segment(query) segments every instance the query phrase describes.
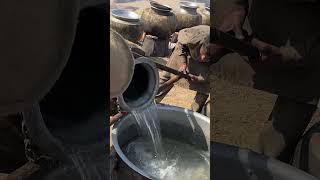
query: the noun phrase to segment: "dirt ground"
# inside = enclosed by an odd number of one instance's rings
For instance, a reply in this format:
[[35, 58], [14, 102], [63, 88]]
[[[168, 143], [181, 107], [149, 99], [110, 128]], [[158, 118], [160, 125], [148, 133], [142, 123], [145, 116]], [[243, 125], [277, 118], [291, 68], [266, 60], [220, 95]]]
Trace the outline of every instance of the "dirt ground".
[[[275, 95], [249, 88], [232, 84], [225, 81], [214, 80], [211, 85], [212, 89], [211, 94], [212, 94], [211, 105], [211, 140], [239, 146], [245, 148], [256, 149], [257, 139], [260, 131], [263, 127], [265, 122], [266, 122], [274, 104], [277, 96]], [[318, 109], [309, 127], [316, 122], [320, 120], [320, 113]]]

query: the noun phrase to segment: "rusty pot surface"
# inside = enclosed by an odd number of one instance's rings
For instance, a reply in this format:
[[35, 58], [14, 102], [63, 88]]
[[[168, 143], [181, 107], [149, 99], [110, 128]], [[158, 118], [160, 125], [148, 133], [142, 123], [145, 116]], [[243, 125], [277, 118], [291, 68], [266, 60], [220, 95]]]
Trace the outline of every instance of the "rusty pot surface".
[[210, 7], [202, 7], [197, 10], [197, 11], [202, 17], [202, 25], [206, 25], [210, 26]]
[[202, 17], [197, 11], [198, 7], [199, 6], [195, 3], [183, 1], [180, 4], [180, 9], [177, 10], [175, 14], [176, 14], [177, 20], [177, 24], [176, 31], [179, 31], [185, 28], [188, 28], [199, 25], [202, 23]]
[[143, 26], [140, 20], [140, 16], [134, 12], [129, 10], [119, 9], [115, 9], [111, 11], [110, 22], [110, 27], [117, 32], [122, 35], [122, 37], [132, 42], [138, 42], [141, 37], [142, 37], [143, 31]]
[[134, 69], [134, 61], [133, 56], [127, 44], [123, 38], [120, 34], [110, 29], [110, 84], [110, 94], [111, 98], [116, 97], [122, 94], [127, 88], [128, 87], [133, 75]]
[[176, 16], [171, 11], [165, 10], [164, 10], [151, 6], [151, 8], [144, 9], [142, 13], [141, 14], [141, 19], [144, 25], [144, 30], [147, 34], [155, 36], [159, 38], [160, 39], [169, 39], [170, 35], [174, 33], [176, 28]]

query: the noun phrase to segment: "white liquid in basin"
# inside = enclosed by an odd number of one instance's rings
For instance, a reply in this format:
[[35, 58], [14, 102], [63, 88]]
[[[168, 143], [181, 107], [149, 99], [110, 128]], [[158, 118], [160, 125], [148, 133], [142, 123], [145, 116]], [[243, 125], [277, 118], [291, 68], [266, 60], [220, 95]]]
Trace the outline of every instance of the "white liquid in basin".
[[175, 140], [164, 138], [162, 140], [162, 145], [164, 156], [160, 158], [155, 156], [154, 148], [151, 141], [145, 138], [139, 138], [127, 145], [124, 149], [124, 151], [129, 160], [143, 171], [152, 176], [160, 180], [210, 180], [210, 167], [209, 152], [197, 149], [191, 145], [185, 144]]

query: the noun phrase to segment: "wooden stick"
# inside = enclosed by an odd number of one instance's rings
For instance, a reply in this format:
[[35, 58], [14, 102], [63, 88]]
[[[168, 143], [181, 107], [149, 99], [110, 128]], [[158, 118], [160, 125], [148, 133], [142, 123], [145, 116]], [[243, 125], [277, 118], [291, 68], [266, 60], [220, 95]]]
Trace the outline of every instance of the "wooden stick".
[[[171, 73], [175, 75], [177, 75], [183, 78], [190, 80], [190, 76], [182, 72], [176, 70], [167, 66], [161, 64], [157, 62], [153, 61], [156, 65], [157, 68], [167, 72]], [[132, 53], [140, 57], [145, 57], [137, 53], [133, 52]], [[151, 57], [146, 57], [152, 59], [154, 58]]]

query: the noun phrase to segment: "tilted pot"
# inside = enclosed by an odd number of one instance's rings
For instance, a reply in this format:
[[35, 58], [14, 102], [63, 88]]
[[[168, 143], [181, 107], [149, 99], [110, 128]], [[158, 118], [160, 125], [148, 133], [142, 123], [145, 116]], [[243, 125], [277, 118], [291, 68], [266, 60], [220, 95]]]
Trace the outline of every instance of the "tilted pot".
[[117, 32], [122, 35], [122, 37], [132, 42], [137, 42], [141, 39], [143, 32], [143, 26], [141, 21], [140, 20], [140, 16], [134, 12], [129, 10], [121, 9], [115, 9], [111, 11], [110, 22], [110, 27]]
[[111, 98], [116, 97], [122, 94], [127, 88], [128, 87], [133, 75], [134, 69], [134, 61], [132, 53], [130, 51], [129, 47], [126, 42], [119, 33], [116, 32], [110, 29], [110, 84], [110, 94]]
[[209, 25], [210, 27], [210, 7], [201, 8], [203, 7], [199, 8], [197, 11], [202, 17], [202, 25]]
[[176, 16], [172, 12], [170, 7], [164, 6], [168, 8], [165, 9], [152, 5], [151, 8], [144, 9], [141, 15], [141, 19], [143, 23], [145, 33], [147, 34], [155, 36], [159, 38], [160, 39], [169, 39], [170, 35], [174, 33], [176, 28]]
[[177, 10], [175, 14], [176, 14], [177, 20], [177, 26], [176, 31], [179, 31], [185, 28], [188, 28], [199, 25], [202, 23], [202, 19], [201, 15], [197, 12], [198, 5], [195, 3], [183, 1], [180, 4], [180, 9]]
[[[105, 75], [106, 69], [106, 59], [109, 58], [105, 48], [107, 44], [106, 39], [107, 36], [106, 31], [107, 25], [105, 22], [106, 13], [105, 9], [98, 7], [86, 9], [80, 12], [80, 18], [78, 18], [77, 32], [73, 42], [72, 50], [65, 67], [59, 78], [46, 96], [41, 100], [39, 104], [23, 112], [23, 116], [28, 132], [31, 141], [37, 148], [41, 154], [49, 156], [60, 161], [54, 168], [50, 162], [40, 163], [41, 169], [37, 177], [30, 177], [30, 179], [48, 180], [53, 179], [65, 180], [74, 179], [93, 179], [98, 180], [108, 178], [108, 160], [106, 154], [106, 147], [108, 147], [107, 134], [109, 133], [108, 122], [106, 121], [107, 107], [106, 101], [108, 97], [105, 88], [108, 77]], [[84, 163], [77, 162], [86, 171], [75, 168], [76, 158], [80, 156]], [[91, 59], [95, 60], [88, 64]]]
[[132, 79], [128, 87], [122, 95], [118, 97], [118, 102], [120, 106], [123, 110], [128, 111], [140, 109], [143, 109], [147, 107], [152, 103], [153, 103], [159, 86], [159, 74], [155, 64], [150, 59], [143, 57], [135, 59], [135, 63], [134, 72]]

